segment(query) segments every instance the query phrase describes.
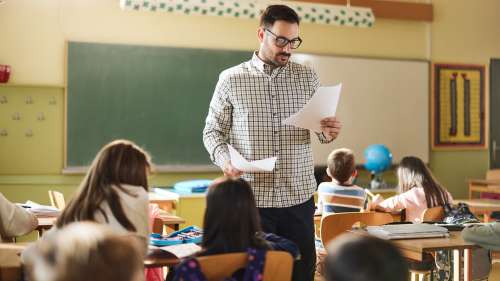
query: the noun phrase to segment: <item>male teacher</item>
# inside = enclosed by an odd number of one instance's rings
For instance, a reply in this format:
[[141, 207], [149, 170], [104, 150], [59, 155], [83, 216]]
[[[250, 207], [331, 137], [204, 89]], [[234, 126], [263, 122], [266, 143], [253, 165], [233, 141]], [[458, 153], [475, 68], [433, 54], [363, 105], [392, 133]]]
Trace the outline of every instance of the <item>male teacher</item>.
[[[263, 231], [273, 233], [294, 241], [300, 249], [302, 259], [294, 265], [293, 280], [309, 281], [313, 279], [316, 258], [315, 253], [313, 213], [315, 208], [313, 196], [316, 186], [309, 130], [281, 124], [283, 120], [300, 110], [314, 94], [319, 85], [318, 77], [312, 69], [289, 61], [292, 51], [300, 46], [302, 41], [299, 35], [299, 17], [293, 9], [283, 5], [271, 5], [261, 14], [260, 25], [257, 34], [260, 44], [259, 50], [253, 54], [251, 60], [226, 70], [221, 73], [212, 98], [203, 134], [203, 140], [212, 160], [222, 169], [227, 176], [241, 176], [251, 184], [259, 210]], [[257, 160], [277, 156], [276, 168], [271, 172], [242, 172], [231, 165], [227, 144], [230, 144], [248, 160]], [[314, 132], [322, 143], [329, 143], [337, 137], [341, 128], [340, 122], [333, 116], [321, 120], [321, 132]]]

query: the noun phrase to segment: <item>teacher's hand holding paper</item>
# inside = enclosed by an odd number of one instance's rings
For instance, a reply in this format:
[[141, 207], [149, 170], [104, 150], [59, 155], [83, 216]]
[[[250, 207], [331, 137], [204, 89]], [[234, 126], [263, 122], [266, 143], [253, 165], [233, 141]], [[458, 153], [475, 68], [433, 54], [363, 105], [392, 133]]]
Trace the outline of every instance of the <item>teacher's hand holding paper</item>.
[[244, 172], [268, 172], [273, 171], [277, 157], [273, 157], [260, 160], [253, 161], [249, 161], [244, 158], [238, 151], [228, 144], [229, 153], [230, 153], [231, 164], [232, 168]]
[[341, 127], [340, 121], [335, 117], [337, 105], [338, 105], [342, 84], [328, 87], [319, 87], [315, 94], [313, 96], [301, 110], [284, 120], [282, 124], [290, 125], [301, 128], [308, 129], [314, 132], [322, 132], [327, 138], [332, 139], [336, 138], [340, 131]]
[[338, 135], [340, 132], [342, 126], [340, 121], [335, 117], [326, 117], [320, 121], [321, 126], [321, 130], [327, 139], [335, 139]]

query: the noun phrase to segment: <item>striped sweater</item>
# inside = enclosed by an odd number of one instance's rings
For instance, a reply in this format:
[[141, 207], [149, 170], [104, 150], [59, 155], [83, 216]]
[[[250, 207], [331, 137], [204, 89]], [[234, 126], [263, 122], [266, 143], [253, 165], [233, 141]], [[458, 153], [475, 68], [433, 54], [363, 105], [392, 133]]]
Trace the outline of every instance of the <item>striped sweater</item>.
[[362, 211], [366, 207], [367, 197], [364, 189], [355, 185], [347, 186], [343, 186], [333, 182], [322, 182], [318, 188], [318, 209], [322, 214], [324, 216], [331, 213], [354, 212]]

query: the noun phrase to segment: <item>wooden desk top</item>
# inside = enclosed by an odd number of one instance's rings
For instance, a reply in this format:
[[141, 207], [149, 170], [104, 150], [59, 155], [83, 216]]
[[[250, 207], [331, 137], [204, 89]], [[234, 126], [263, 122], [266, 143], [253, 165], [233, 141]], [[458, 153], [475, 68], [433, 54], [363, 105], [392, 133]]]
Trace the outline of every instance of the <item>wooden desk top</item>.
[[477, 179], [470, 179], [469, 182], [469, 184], [476, 185], [485, 185], [496, 186], [500, 187], [500, 180], [495, 180]]
[[182, 218], [174, 215], [160, 215], [159, 217], [163, 222], [163, 224], [168, 225], [181, 224], [185, 223], [185, 219]]
[[470, 206], [468, 207], [474, 208], [472, 207], [491, 208], [495, 208], [500, 209], [500, 200], [490, 199], [454, 199], [452, 203], [457, 204], [461, 202], [465, 203]]
[[[434, 252], [438, 250], [451, 249], [457, 249], [459, 250], [476, 248], [480, 247], [472, 243], [467, 242], [462, 239], [460, 231], [450, 231], [450, 237], [446, 238], [432, 238], [412, 239], [408, 239], [390, 240], [401, 252], [405, 257], [418, 261], [422, 261], [425, 253], [430, 253]], [[369, 235], [367, 231], [363, 230], [354, 230], [349, 232], [360, 235]]]
[[[38, 221], [38, 225], [37, 230], [46, 230], [51, 228], [55, 223], [57, 219], [57, 217], [37, 217]], [[177, 225], [185, 223], [185, 221], [183, 218], [173, 215], [161, 215], [159, 218], [162, 220], [164, 225]]]
[[51, 228], [55, 223], [57, 219], [57, 217], [38, 217], [37, 215], [38, 223], [38, 227], [35, 229], [40, 230], [47, 230]]
[[157, 249], [149, 249], [147, 254], [145, 258], [144, 259], [144, 266], [147, 268], [161, 267], [166, 266], [171, 267], [169, 266], [174, 266], [180, 263], [180, 259], [171, 253]]
[[451, 249], [467, 249], [479, 247], [473, 243], [467, 242], [462, 239], [460, 231], [450, 231], [450, 237], [446, 238], [436, 238], [414, 239], [409, 239], [391, 240], [398, 248], [417, 252], [433, 252], [438, 250]]

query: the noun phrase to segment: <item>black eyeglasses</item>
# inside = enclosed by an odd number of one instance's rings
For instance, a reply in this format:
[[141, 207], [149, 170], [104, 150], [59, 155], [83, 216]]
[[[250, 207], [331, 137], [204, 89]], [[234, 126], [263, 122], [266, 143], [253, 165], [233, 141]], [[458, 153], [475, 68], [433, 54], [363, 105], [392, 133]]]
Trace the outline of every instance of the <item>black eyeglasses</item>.
[[275, 37], [275, 45], [278, 47], [282, 48], [290, 44], [290, 48], [292, 49], [296, 49], [301, 45], [302, 41], [303, 40], [299, 37], [290, 40], [285, 37], [274, 34], [273, 32], [266, 28], [267, 29], [263, 29], [268, 32]]

